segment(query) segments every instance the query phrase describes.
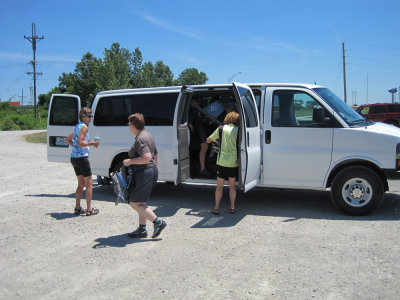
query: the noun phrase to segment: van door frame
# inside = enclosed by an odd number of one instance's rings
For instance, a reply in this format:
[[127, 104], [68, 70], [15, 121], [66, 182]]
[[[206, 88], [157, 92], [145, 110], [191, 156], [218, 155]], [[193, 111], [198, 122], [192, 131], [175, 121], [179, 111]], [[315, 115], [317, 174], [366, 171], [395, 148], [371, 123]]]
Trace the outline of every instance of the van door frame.
[[[190, 103], [193, 91], [190, 86], [183, 86], [179, 95], [175, 112], [174, 122], [174, 126], [176, 126], [176, 141], [174, 137], [173, 147], [176, 151], [174, 158], [173, 166], [174, 180], [175, 185], [183, 182], [190, 178], [190, 156], [189, 149], [190, 137], [188, 123], [187, 119], [188, 109], [188, 103]], [[182, 123], [183, 120], [187, 120], [186, 121]]]
[[[261, 171], [261, 166], [262, 162], [261, 157], [261, 153], [260, 120], [257, 105], [251, 87], [234, 82], [233, 83], [233, 91], [236, 98], [239, 110], [239, 114], [241, 118], [240, 139], [239, 137], [240, 151], [240, 157], [238, 162], [239, 168], [238, 177], [238, 184], [240, 189], [245, 193], [253, 188], [259, 183]], [[247, 128], [245, 117], [246, 113], [243, 104], [242, 98], [248, 91], [251, 96], [252, 105], [255, 110], [253, 113], [257, 124], [256, 126]], [[246, 91], [244, 94], [240, 92], [239, 88]], [[250, 151], [252, 155], [249, 155]]]

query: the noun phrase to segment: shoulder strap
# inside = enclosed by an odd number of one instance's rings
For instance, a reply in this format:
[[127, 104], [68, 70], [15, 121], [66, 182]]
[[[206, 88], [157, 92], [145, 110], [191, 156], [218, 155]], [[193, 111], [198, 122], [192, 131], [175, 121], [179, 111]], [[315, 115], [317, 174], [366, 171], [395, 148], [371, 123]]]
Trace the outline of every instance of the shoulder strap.
[[238, 127], [236, 142], [237, 154], [237, 159], [239, 162], [240, 154], [240, 149], [239, 138], [240, 128]]
[[223, 129], [224, 125], [219, 125], [218, 129], [219, 131], [219, 146], [218, 157], [217, 161], [219, 159], [220, 151], [221, 153], [222, 143]]

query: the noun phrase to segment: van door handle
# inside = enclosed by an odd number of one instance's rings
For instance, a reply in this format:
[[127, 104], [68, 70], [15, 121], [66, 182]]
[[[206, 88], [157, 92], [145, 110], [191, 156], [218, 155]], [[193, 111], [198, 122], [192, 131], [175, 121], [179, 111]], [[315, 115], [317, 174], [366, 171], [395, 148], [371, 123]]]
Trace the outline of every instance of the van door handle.
[[271, 142], [271, 132], [270, 130], [266, 130], [265, 133], [265, 142], [266, 144], [270, 144]]
[[248, 147], [250, 147], [249, 133], [248, 131], [247, 134]]

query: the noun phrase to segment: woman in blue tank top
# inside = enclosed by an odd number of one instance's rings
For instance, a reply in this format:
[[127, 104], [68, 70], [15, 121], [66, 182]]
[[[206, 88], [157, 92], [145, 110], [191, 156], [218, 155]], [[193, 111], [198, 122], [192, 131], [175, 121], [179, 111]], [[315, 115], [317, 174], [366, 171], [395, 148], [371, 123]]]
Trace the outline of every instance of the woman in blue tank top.
[[[93, 146], [97, 148], [99, 144], [99, 141], [90, 141], [88, 132], [88, 128], [90, 121], [93, 117], [91, 109], [86, 107], [81, 109], [79, 114], [80, 122], [75, 127], [73, 132], [66, 138], [66, 142], [72, 147], [71, 158], [71, 162], [78, 180], [78, 186], [76, 190], [76, 198], [75, 215], [84, 214], [88, 216], [98, 214], [99, 210], [91, 207], [92, 191], [92, 184], [93, 184], [90, 164], [89, 159], [89, 146]], [[80, 204], [83, 190], [86, 186], [86, 194], [87, 210], [83, 209]]]

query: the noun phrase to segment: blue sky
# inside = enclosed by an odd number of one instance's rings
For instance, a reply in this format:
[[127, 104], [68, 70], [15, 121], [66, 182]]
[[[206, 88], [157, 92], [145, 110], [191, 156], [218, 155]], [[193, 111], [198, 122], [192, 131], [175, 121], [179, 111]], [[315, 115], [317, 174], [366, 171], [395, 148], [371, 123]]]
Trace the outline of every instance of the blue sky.
[[[170, 67], [176, 78], [184, 69], [193, 67], [206, 73], [209, 79], [208, 83], [227, 83], [232, 76], [234, 81], [243, 83], [254, 82], [288, 82], [315, 83], [328, 87], [343, 99], [342, 41], [346, 45], [347, 100], [349, 104], [360, 103], [391, 102], [390, 88], [400, 88], [400, 1], [311, 0], [297, 1], [235, 1], [221, 1], [215, 0], [191, 1], [81, 0], [60, 1], [56, 0], [0, 0], [0, 99], [19, 101], [24, 90], [24, 103], [31, 101], [30, 92], [33, 80], [26, 72], [32, 72], [32, 45], [24, 36], [32, 36], [31, 24], [36, 23], [36, 35], [45, 38], [37, 43], [37, 72], [42, 72], [37, 81], [37, 94], [46, 93], [58, 84], [58, 77], [63, 73], [73, 72], [75, 65], [87, 51], [102, 59], [105, 48], [115, 42], [132, 51], [138, 46], [142, 53], [144, 62], [161, 60]], [[396, 94], [397, 102], [400, 96]]]

